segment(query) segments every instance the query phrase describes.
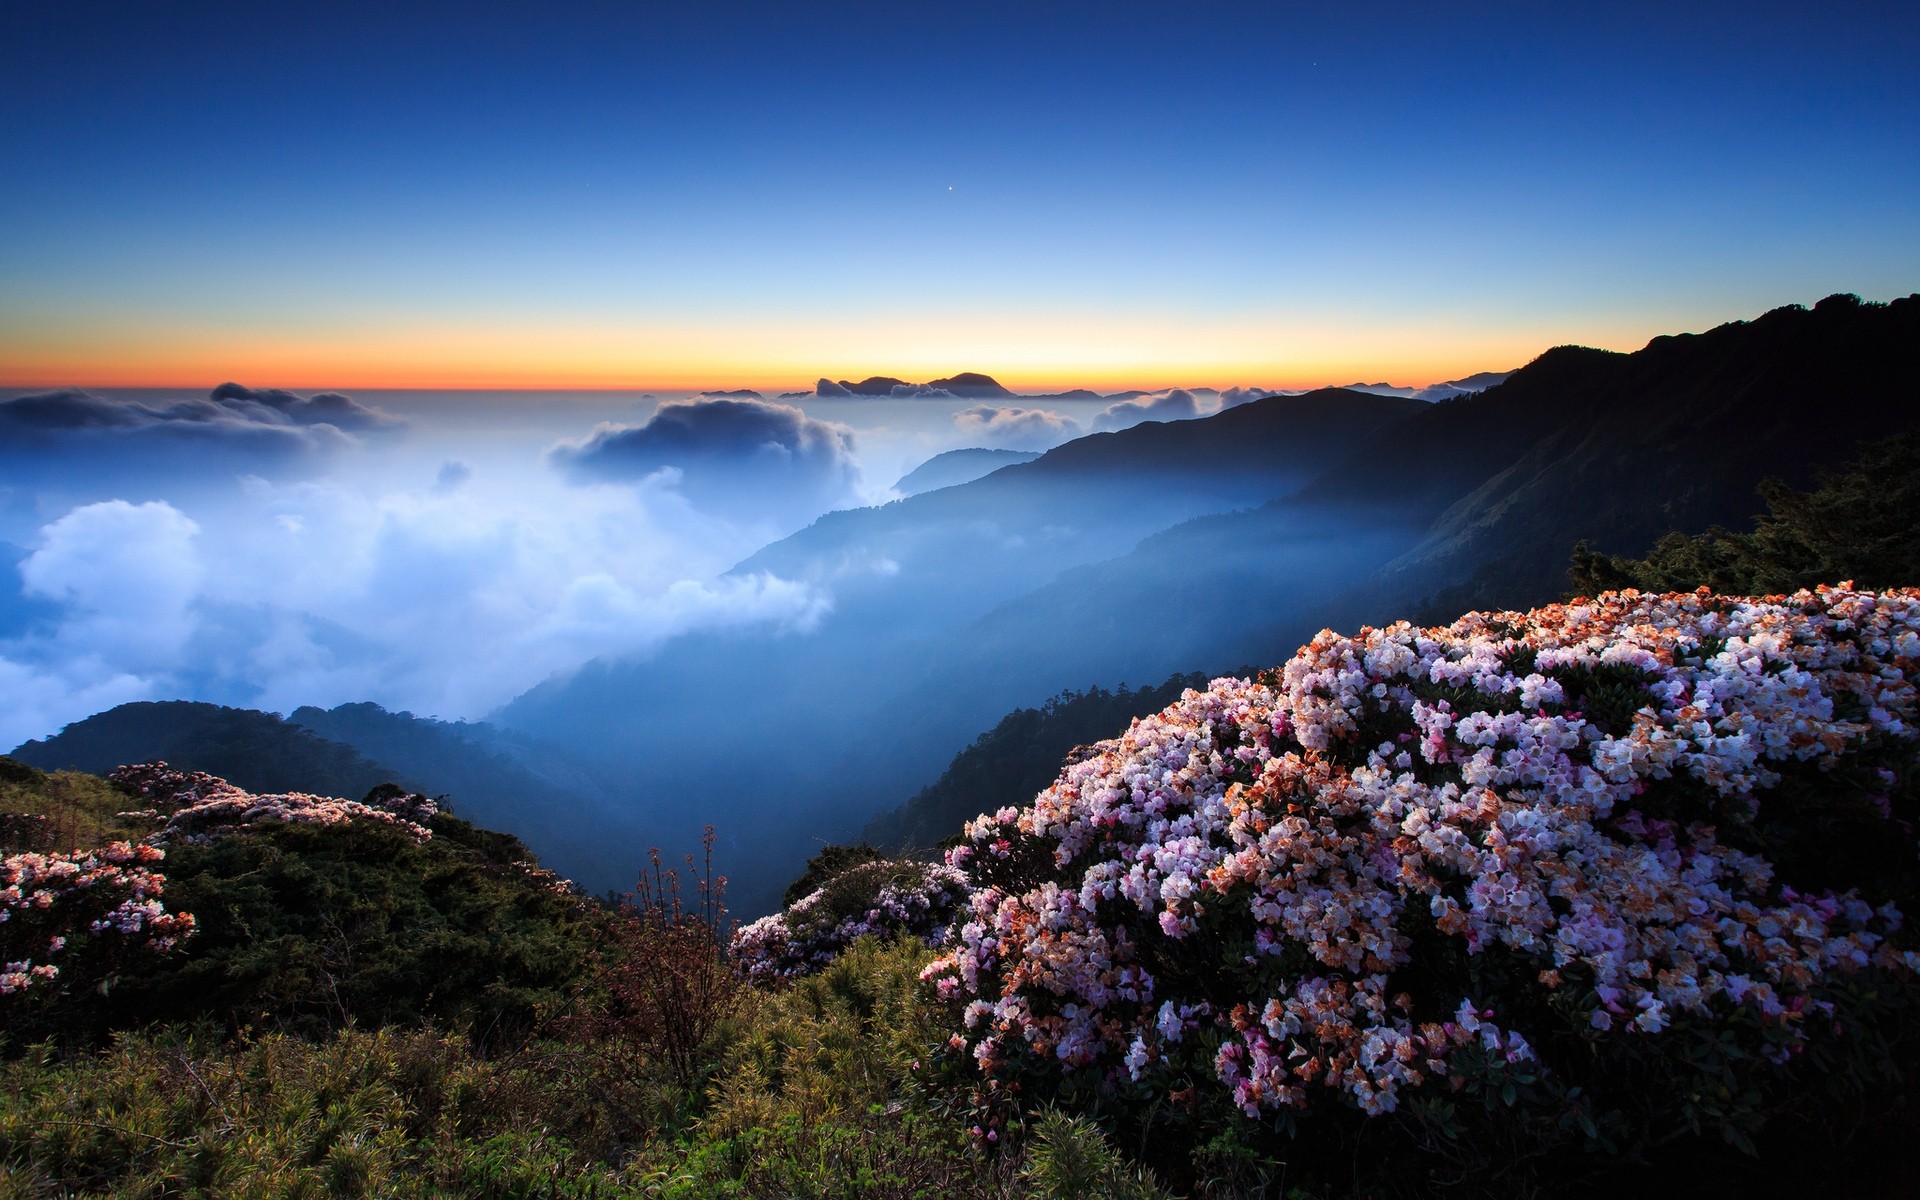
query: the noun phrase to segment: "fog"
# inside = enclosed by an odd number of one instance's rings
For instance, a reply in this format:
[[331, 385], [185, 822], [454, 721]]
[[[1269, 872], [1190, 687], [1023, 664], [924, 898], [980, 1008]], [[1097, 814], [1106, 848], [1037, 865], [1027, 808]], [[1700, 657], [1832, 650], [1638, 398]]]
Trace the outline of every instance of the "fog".
[[446, 718], [479, 718], [536, 684], [599, 657], [641, 657], [688, 631], [748, 627], [805, 633], [834, 605], [833, 587], [766, 574], [720, 579], [729, 567], [830, 510], [887, 502], [893, 482], [936, 453], [974, 445], [1046, 449], [1094, 427], [1110, 428], [1151, 407], [1072, 399], [987, 404], [958, 398], [797, 397], [783, 401], [738, 393], [308, 392], [230, 385], [219, 388], [24, 391], [0, 397], [0, 665], [13, 702], [0, 708], [0, 742], [11, 745], [125, 700], [189, 698], [275, 710], [361, 700]]
[[[129, 700], [192, 699], [280, 712], [361, 702], [446, 720], [491, 720], [549, 747], [513, 752], [547, 777], [592, 778], [606, 849], [558, 863], [597, 887], [619, 885], [644, 844], [691, 845], [705, 822], [720, 824], [726, 860], [758, 881], [740, 897], [750, 912], [819, 838], [843, 837], [938, 774], [949, 756], [1007, 710], [1065, 689], [1237, 665], [1205, 637], [1179, 637], [1167, 591], [1180, 577], [1150, 539], [1195, 517], [1255, 508], [1296, 490], [1360, 429], [1416, 401], [1345, 394], [1331, 408], [1301, 396], [1297, 412], [1251, 403], [1273, 394], [1255, 387], [993, 399], [936, 394], [363, 392], [310, 394], [228, 385], [209, 392], [59, 390], [0, 398], [0, 679], [0, 742], [10, 746]], [[1345, 577], [1397, 549], [1323, 520], [1275, 557], [1295, 600], [1303, 579]], [[893, 483], [933, 456], [965, 446], [1055, 452], [963, 484], [901, 499]], [[516, 829], [541, 849], [593, 842], [551, 805]], [[1075, 580], [1097, 567], [1110, 575], [1096, 623]], [[741, 729], [778, 747], [777, 754], [741, 754]], [[696, 791], [685, 786], [689, 761], [704, 764]]]

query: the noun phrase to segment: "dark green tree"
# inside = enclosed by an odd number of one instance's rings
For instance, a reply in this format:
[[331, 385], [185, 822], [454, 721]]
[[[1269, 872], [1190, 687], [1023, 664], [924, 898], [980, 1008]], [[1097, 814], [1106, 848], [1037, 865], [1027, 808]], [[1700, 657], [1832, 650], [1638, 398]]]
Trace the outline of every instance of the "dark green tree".
[[1740, 533], [1715, 525], [1702, 534], [1668, 533], [1641, 559], [1604, 554], [1583, 541], [1574, 546], [1569, 576], [1574, 595], [1590, 596], [1607, 590], [1684, 591], [1704, 586], [1726, 594], [1772, 594], [1849, 580], [1862, 587], [1881, 588], [1920, 584], [1920, 433], [1909, 431], [1870, 445], [1849, 469], [1824, 475], [1815, 491], [1801, 493], [1770, 477], [1757, 488], [1769, 511], [1757, 516], [1752, 533]]

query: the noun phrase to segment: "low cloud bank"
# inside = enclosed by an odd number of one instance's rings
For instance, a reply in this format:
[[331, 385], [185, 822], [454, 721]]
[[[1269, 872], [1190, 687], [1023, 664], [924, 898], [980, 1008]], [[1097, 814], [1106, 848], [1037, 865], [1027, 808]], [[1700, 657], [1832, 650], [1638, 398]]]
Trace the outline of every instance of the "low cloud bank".
[[1190, 419], [1201, 415], [1201, 405], [1193, 392], [1183, 388], [1173, 388], [1166, 391], [1112, 404], [1094, 418], [1092, 428], [1094, 432], [1118, 431], [1147, 421], [1168, 421]]
[[1237, 386], [1228, 388], [1220, 393], [1220, 401], [1219, 408], [1223, 410], [1270, 397], [1281, 393], [1266, 388], [1254, 386]]
[[970, 444], [991, 449], [1046, 450], [1080, 435], [1083, 431], [1076, 422], [1054, 410], [980, 404], [954, 414], [953, 422]]
[[325, 459], [359, 444], [361, 436], [398, 430], [403, 422], [336, 392], [304, 397], [280, 390], [259, 391], [228, 383], [199, 398], [157, 403], [66, 389], [21, 395], [0, 402], [0, 467], [10, 484], [47, 488], [78, 499], [109, 481], [123, 488], [129, 481], [190, 487], [197, 482], [230, 484], [235, 476], [249, 473], [271, 476], [312, 470]]
[[673, 487], [697, 507], [733, 520], [801, 521], [860, 498], [861, 474], [855, 458], [853, 433], [845, 427], [811, 418], [796, 406], [761, 399], [702, 397], [664, 403], [641, 425], [602, 424], [584, 439], [559, 443], [548, 450], [548, 460], [575, 482], [638, 482], [652, 477]]
[[330, 425], [341, 430], [364, 431], [398, 428], [403, 422], [377, 409], [363, 405], [340, 393], [323, 392], [304, 398], [284, 389], [253, 389], [229, 381], [218, 386], [210, 394], [209, 401], [230, 412], [252, 419], [262, 419], [261, 410], [279, 414], [296, 425]]

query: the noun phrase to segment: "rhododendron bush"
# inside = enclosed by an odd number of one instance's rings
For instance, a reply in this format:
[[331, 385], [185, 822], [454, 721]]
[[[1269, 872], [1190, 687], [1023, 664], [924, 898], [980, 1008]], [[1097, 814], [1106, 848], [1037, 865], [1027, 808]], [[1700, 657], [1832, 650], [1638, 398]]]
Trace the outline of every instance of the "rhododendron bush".
[[971, 892], [965, 873], [948, 866], [901, 860], [881, 860], [859, 864], [839, 873], [780, 913], [772, 914], [735, 931], [731, 950], [746, 976], [759, 982], [808, 975], [823, 969], [856, 940], [865, 935], [910, 935], [933, 945], [943, 942]]
[[336, 825], [359, 819], [389, 825], [422, 842], [431, 837], [428, 824], [438, 810], [434, 800], [388, 784], [376, 790], [363, 802], [303, 793], [254, 794], [206, 772], [180, 772], [161, 761], [119, 767], [107, 777], [136, 795], [155, 803], [155, 808], [125, 815], [153, 817], [164, 824], [147, 842], [162, 846], [179, 839], [200, 845], [250, 826], [271, 822], [291, 824]]
[[1736, 1141], [1758, 1127], [1771, 1079], [1832, 1058], [1913, 998], [1914, 937], [1903, 921], [1915, 889], [1916, 678], [1920, 678], [1920, 590], [1870, 594], [1842, 588], [1762, 600], [1627, 592], [1526, 613], [1472, 614], [1442, 630], [1395, 625], [1349, 637], [1326, 632], [1260, 680], [1219, 679], [1097, 747], [1030, 804], [976, 819], [948, 860], [978, 886], [955, 944], [924, 975], [959, 1011], [952, 1061], [975, 1077], [990, 1132], [1014, 1093], [1095, 1097], [1090, 1102], [1290, 1132], [1317, 1114], [1351, 1129], [1363, 1113], [1444, 1141], [1465, 1099], [1538, 1123], [1540, 1137], [1649, 1145], [1662, 1121], [1724, 1128]]
[[14, 1034], [42, 1031], [42, 1022], [21, 1009], [23, 1003], [42, 1011], [68, 993], [94, 990], [134, 954], [166, 952], [194, 932], [193, 915], [168, 912], [162, 901], [165, 879], [153, 867], [165, 854], [155, 847], [116, 842], [95, 850], [68, 854], [17, 853], [0, 860], [0, 1010]]

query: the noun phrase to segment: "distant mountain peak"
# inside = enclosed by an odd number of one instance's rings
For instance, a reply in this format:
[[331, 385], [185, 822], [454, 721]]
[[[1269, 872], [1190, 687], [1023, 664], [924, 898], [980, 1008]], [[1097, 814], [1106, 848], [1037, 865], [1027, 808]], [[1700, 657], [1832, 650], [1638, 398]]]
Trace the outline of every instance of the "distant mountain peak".
[[857, 382], [842, 380], [838, 381], [839, 387], [854, 395], [884, 397], [891, 396], [895, 387], [913, 387], [909, 382], [893, 377], [873, 376]]
[[1015, 394], [987, 375], [973, 372], [961, 372], [954, 376], [930, 381], [926, 386], [933, 389], [942, 389], [962, 398], [1015, 398]]

